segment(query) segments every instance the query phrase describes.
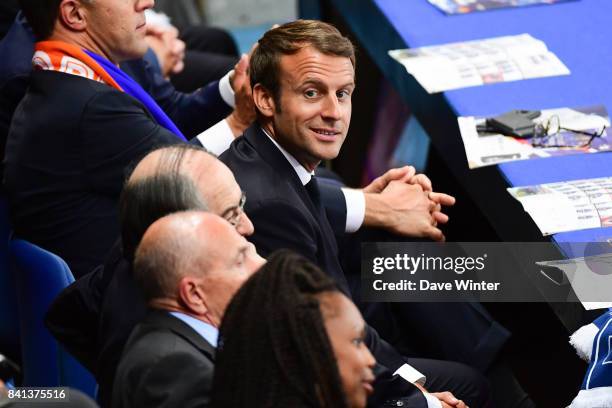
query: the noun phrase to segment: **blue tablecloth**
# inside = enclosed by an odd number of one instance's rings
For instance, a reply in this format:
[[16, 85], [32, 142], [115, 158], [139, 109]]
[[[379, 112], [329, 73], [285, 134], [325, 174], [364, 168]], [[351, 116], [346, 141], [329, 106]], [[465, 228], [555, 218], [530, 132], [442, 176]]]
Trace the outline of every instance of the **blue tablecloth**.
[[[576, 107], [603, 104], [612, 112], [612, 0], [581, 0], [559, 4], [495, 10], [462, 15], [447, 16], [425, 0], [370, 0], [376, 9], [369, 10], [373, 24], [361, 35], [380, 36], [377, 32], [392, 29], [389, 38], [397, 38], [389, 46], [398, 46], [397, 37], [402, 40], [404, 46], [416, 47], [526, 33], [545, 42], [550, 50], [556, 54], [572, 72], [570, 76], [534, 79], [483, 86], [445, 92], [442, 97], [456, 115], [488, 116], [514, 109], [542, 109], [560, 107]], [[580, 155], [507, 163], [498, 167], [510, 186], [517, 186], [596, 177], [612, 176], [612, 152], [592, 155]], [[556, 234], [553, 238], [557, 243], [596, 241], [612, 238], [612, 228]], [[374, 14], [382, 14], [390, 27], [375, 23]], [[568, 256], [573, 255], [566, 245], [559, 245]], [[374, 58], [384, 58], [380, 51]], [[335, 3], [347, 3], [341, 0]]]

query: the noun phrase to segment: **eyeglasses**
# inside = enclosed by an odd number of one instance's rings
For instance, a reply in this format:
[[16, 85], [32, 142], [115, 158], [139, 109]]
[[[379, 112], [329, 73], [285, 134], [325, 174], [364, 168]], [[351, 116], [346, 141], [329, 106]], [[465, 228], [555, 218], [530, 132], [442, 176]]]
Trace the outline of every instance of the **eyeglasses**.
[[550, 148], [580, 148], [589, 147], [595, 138], [602, 137], [605, 133], [606, 127], [604, 124], [598, 132], [590, 132], [582, 130], [577, 130], [568, 128], [561, 126], [560, 119], [558, 115], [553, 115], [545, 121], [535, 126], [534, 134], [530, 141], [533, 147]]
[[240, 218], [244, 211], [244, 207], [246, 202], [246, 194], [242, 190], [240, 199], [238, 205], [228, 209], [223, 213], [222, 218], [226, 219], [233, 227], [237, 227], [240, 222]]

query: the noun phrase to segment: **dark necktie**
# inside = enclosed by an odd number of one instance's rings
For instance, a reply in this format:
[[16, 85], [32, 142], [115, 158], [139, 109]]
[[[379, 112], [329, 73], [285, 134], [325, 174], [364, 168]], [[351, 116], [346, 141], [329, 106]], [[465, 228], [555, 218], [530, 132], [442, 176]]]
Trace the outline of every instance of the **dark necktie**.
[[316, 209], [319, 210], [321, 209], [320, 194], [320, 193], [317, 182], [315, 176], [312, 176], [311, 179], [305, 186], [306, 189]]

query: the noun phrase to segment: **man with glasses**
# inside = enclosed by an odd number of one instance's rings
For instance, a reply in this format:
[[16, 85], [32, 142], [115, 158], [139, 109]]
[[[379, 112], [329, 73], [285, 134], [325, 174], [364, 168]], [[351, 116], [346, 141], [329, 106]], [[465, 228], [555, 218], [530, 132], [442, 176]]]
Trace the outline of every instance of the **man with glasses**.
[[102, 406], [110, 406], [113, 382], [121, 354], [130, 333], [134, 327], [146, 315], [146, 305], [142, 295], [135, 285], [132, 270], [132, 262], [136, 249], [148, 227], [159, 218], [174, 212], [190, 210], [208, 211], [225, 219], [244, 237], [253, 233], [253, 225], [243, 210], [246, 197], [236, 182], [230, 170], [216, 158], [201, 148], [186, 143], [156, 150], [147, 155], [135, 168], [125, 185], [121, 195], [119, 207], [122, 239], [115, 244], [104, 265], [78, 280], [60, 295], [52, 307], [46, 320], [50, 330], [63, 345], [94, 373], [100, 387], [99, 398]]

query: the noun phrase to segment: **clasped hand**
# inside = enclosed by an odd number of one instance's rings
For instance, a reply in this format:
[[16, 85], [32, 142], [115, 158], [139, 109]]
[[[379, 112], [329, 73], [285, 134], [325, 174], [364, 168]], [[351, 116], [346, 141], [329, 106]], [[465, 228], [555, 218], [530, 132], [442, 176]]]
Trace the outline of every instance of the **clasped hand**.
[[455, 197], [442, 193], [434, 192], [429, 178], [422, 174], [417, 174], [413, 166], [406, 166], [401, 168], [392, 169], [376, 179], [363, 189], [366, 199], [366, 214], [364, 222], [365, 226], [380, 227], [398, 235], [422, 238], [429, 238], [435, 241], [445, 241], [445, 236], [437, 226], [447, 223], [449, 219], [447, 215], [442, 212], [442, 207], [455, 205]]

